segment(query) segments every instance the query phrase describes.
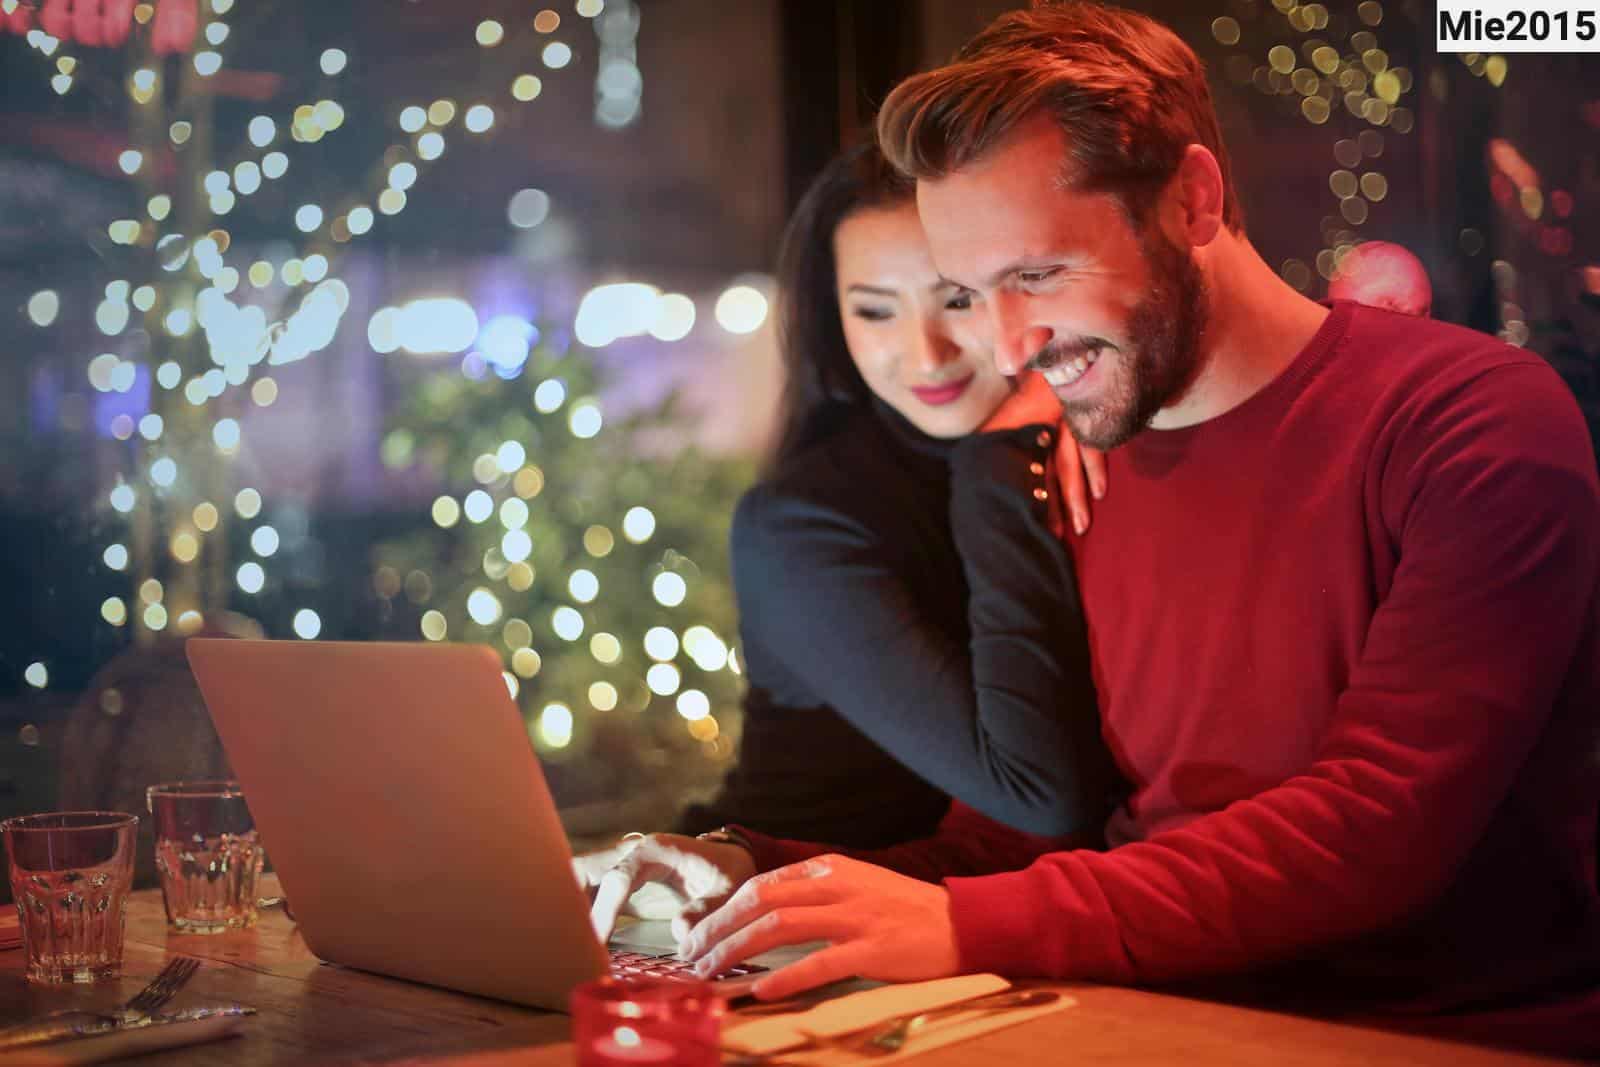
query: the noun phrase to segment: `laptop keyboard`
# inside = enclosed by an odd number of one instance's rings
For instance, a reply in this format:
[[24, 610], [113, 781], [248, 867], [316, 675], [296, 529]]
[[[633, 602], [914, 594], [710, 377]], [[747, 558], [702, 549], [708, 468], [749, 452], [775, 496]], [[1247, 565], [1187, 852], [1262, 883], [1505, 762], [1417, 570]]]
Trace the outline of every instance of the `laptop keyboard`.
[[[673, 951], [658, 953], [644, 952], [629, 948], [611, 948], [610, 952], [611, 972], [614, 976], [634, 978], [639, 977], [697, 980], [693, 963], [679, 959]], [[758, 965], [744, 964], [729, 968], [713, 977], [713, 981], [751, 975], [763, 972], [769, 969]]]

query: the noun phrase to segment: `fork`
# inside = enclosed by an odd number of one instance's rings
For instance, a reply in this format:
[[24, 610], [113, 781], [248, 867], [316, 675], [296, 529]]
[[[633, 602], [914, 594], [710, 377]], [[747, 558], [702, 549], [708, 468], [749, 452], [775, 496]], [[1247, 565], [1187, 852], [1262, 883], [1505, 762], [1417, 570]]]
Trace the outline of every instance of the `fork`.
[[916, 1031], [934, 1021], [967, 1013], [975, 1013], [980, 1016], [1022, 1008], [1036, 1007], [1055, 1002], [1061, 994], [1047, 990], [1011, 990], [999, 991], [925, 1010], [901, 1014], [856, 1030], [830, 1035], [799, 1030], [811, 1047], [841, 1050], [868, 1057], [887, 1056], [899, 1051]]
[[[153, 980], [124, 1004], [107, 1012], [92, 1012], [75, 1009], [57, 1011], [0, 1031], [0, 1050], [24, 1047], [79, 1035], [140, 1026], [147, 1022], [153, 1013], [173, 998], [200, 968], [200, 960], [189, 957], [177, 957], [170, 961]], [[82, 1020], [78, 1022], [67, 1021], [74, 1018]]]
[[202, 962], [196, 958], [179, 956], [171, 960], [149, 984], [121, 1007], [105, 1014], [122, 1026], [133, 1024], [141, 1021], [171, 1000], [197, 972]]
[[1037, 1007], [1057, 1001], [1061, 995], [1055, 991], [1034, 989], [1005, 991], [912, 1014], [904, 1015], [888, 1021], [888, 1025], [857, 1039], [852, 1046], [852, 1051], [869, 1056], [886, 1056], [899, 1051], [916, 1031], [932, 1022], [970, 1012], [984, 1015], [1022, 1008]]

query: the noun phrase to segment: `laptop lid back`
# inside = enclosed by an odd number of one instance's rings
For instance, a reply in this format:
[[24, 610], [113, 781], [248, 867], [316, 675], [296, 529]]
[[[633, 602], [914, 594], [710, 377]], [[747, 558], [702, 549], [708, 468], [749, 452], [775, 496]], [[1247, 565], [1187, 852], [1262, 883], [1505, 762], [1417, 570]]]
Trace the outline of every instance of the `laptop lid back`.
[[506, 688], [499, 659], [490, 648], [465, 645], [191, 639], [186, 648], [201, 691], [308, 945], [319, 957], [348, 966], [529, 1005], [562, 1010], [574, 985], [607, 972], [607, 954], [592, 933], [585, 900], [571, 873], [569, 848], [522, 719]]

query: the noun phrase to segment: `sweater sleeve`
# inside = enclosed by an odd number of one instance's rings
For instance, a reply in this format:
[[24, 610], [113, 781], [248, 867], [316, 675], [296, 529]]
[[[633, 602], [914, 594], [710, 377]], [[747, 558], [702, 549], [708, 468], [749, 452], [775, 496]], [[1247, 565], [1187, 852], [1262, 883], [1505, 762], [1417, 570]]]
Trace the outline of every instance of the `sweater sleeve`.
[[1491, 819], [1546, 726], [1590, 620], [1600, 566], [1600, 492], [1584, 426], [1567, 394], [1546, 368], [1528, 362], [1494, 369], [1465, 393], [1411, 413], [1375, 462], [1385, 525], [1400, 544], [1399, 561], [1313, 763], [1291, 780], [1171, 831], [1102, 854], [1074, 851], [1047, 855], [1022, 872], [947, 882], [964, 968], [1122, 982], [1169, 980], [1241, 969], [1378, 930], [1435, 900]]
[[1047, 527], [1042, 501], [1048, 430], [1036, 429], [974, 436], [957, 444], [952, 462], [951, 522], [969, 587], [970, 649], [926, 621], [916, 594], [893, 569], [889, 537], [840, 511], [770, 491], [747, 494], [734, 520], [733, 562], [743, 630], [828, 705], [923, 779], [989, 816], [1030, 832], [1062, 833], [1100, 824], [1111, 806], [1116, 772], [1100, 736], [1085, 635], [1069, 556]]
[[1095, 848], [1102, 844], [1098, 828], [1071, 835], [1051, 836], [1028, 834], [995, 821], [958, 802], [952, 803], [933, 836], [877, 849], [840, 848], [829, 844], [780, 839], [740, 826], [736, 827], [749, 844], [757, 870], [763, 872], [825, 854], [845, 855], [925, 881], [936, 882], [948, 877], [992, 874], [1022, 869], [1042, 854], [1076, 847]]

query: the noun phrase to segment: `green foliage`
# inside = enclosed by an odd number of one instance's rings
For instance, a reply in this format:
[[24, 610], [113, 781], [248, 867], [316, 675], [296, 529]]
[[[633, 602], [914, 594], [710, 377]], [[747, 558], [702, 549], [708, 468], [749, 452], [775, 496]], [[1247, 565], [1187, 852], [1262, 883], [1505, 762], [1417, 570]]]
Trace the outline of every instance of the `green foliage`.
[[[412, 469], [447, 486], [431, 522], [374, 549], [375, 583], [399, 605], [391, 628], [401, 637], [438, 639], [442, 614], [444, 639], [494, 645], [519, 684], [519, 703], [546, 762], [567, 763], [581, 799], [599, 799], [619, 789], [617, 763], [673, 768], [647, 785], [695, 788], [719, 775], [732, 748], [743, 681], [717, 649], [734, 645], [737, 623], [727, 552], [728, 527], [735, 501], [754, 474], [749, 462], [711, 457], [681, 444], [683, 422], [670, 399], [655, 411], [623, 421], [607, 420], [593, 437], [574, 433], [574, 413], [595, 402], [601, 386], [592, 355], [576, 347], [564, 353], [540, 345], [516, 378], [470, 380], [453, 365], [416, 369], [383, 446], [386, 464]], [[680, 683], [665, 694], [651, 691], [645, 677], [657, 660], [646, 653], [645, 634], [658, 626], [673, 632]], [[538, 728], [544, 709], [557, 702], [572, 711], [570, 743]], [[678, 696], [689, 689], [704, 693], [714, 722], [692, 723], [679, 713]], [[653, 582], [664, 573], [683, 579], [683, 602], [669, 607], [653, 595]], [[648, 509], [654, 526], [648, 537], [630, 537], [624, 518], [635, 508]], [[576, 640], [558, 633], [557, 615], [576, 611], [583, 627]], [[699, 660], [684, 644], [693, 627], [705, 627], [716, 637], [693, 644]], [[501, 462], [517, 445], [526, 457], [507, 471]], [[565, 387], [559, 407], [550, 403], [551, 380]], [[525, 532], [531, 544], [518, 545], [513, 530]], [[583, 571], [598, 590], [588, 599]], [[609, 764], [581, 774], [585, 762]]]

